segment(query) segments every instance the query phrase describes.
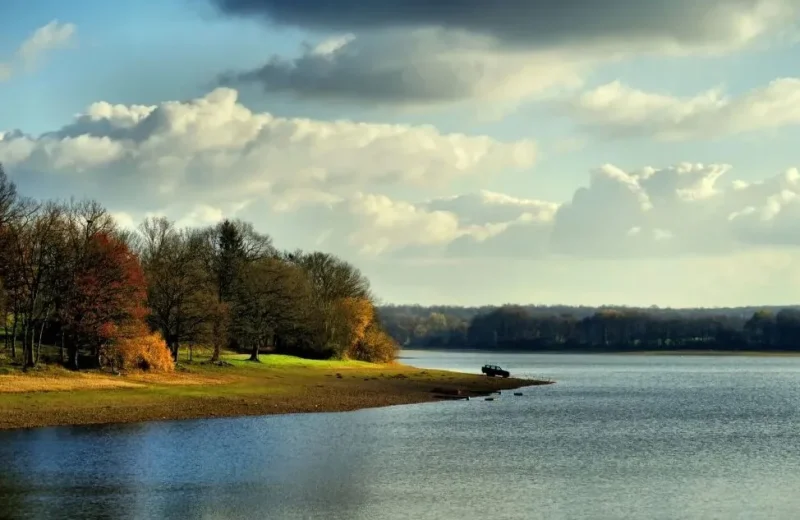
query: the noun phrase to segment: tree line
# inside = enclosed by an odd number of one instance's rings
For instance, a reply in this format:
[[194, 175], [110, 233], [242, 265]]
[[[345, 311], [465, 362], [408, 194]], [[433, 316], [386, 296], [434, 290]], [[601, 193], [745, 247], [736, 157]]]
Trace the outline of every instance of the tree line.
[[230, 219], [204, 228], [180, 228], [167, 218], [149, 217], [134, 231], [121, 228], [103, 206], [94, 201], [39, 201], [21, 196], [0, 165], [0, 308], [5, 317], [5, 349], [7, 356], [30, 369], [45, 359], [43, 346], [55, 346], [58, 361], [73, 369], [102, 366], [172, 369], [180, 351], [200, 344], [211, 348], [211, 362], [219, 362], [226, 348], [249, 353], [254, 362], [264, 350], [318, 358], [350, 358], [369, 361], [388, 361], [394, 358], [396, 345], [381, 327], [369, 282], [355, 266], [324, 252], [278, 251], [269, 236], [256, 231], [251, 223]]
[[606, 351], [667, 350], [768, 350], [775, 351], [800, 350], [800, 307], [702, 309], [614, 308], [503, 305], [498, 307], [469, 308], [457, 307], [386, 306], [379, 309], [386, 330], [399, 344], [408, 347], [496, 349], [543, 351], [554, 350]]

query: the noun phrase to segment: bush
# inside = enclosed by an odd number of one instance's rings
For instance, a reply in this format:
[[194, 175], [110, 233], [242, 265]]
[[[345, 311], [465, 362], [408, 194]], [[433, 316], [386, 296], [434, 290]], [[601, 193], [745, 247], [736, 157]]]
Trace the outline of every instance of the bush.
[[116, 344], [116, 357], [118, 369], [137, 369], [170, 372], [174, 370], [174, 362], [170, 352], [162, 336], [158, 332], [144, 335], [120, 339]]
[[397, 344], [388, 334], [375, 324], [371, 324], [366, 330], [363, 337], [349, 352], [349, 358], [357, 360], [379, 363], [387, 363], [394, 360], [397, 352]]

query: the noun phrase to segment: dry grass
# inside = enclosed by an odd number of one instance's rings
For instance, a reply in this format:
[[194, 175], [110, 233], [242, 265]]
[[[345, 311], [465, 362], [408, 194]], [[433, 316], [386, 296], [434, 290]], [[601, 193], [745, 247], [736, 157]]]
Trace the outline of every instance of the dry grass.
[[0, 376], [0, 393], [18, 393], [87, 390], [130, 388], [136, 388], [144, 385], [119, 378], [113, 378], [97, 374], [77, 374], [71, 377], [66, 377], [62, 375], [29, 375], [8, 375]]
[[192, 373], [164, 373], [142, 372], [135, 372], [125, 376], [130, 380], [146, 384], [157, 385], [192, 386], [193, 385], [212, 385], [225, 384], [231, 382], [231, 378], [224, 375], [210, 376]]

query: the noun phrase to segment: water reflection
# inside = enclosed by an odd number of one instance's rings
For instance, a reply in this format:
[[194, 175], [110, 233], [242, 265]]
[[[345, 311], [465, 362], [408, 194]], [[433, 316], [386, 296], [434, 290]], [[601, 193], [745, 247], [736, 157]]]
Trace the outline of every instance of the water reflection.
[[[0, 435], [0, 510], [6, 518], [204, 518], [209, 513], [218, 518], [258, 517], [261, 511], [271, 511], [286, 517], [308, 518], [309, 507], [331, 509], [343, 518], [350, 518], [365, 498], [363, 483], [359, 481], [360, 469], [375, 455], [373, 435], [363, 422], [334, 421], [320, 429], [308, 417], [295, 417], [234, 419], [75, 428], [39, 429]], [[351, 449], [356, 441], [360, 449]]]

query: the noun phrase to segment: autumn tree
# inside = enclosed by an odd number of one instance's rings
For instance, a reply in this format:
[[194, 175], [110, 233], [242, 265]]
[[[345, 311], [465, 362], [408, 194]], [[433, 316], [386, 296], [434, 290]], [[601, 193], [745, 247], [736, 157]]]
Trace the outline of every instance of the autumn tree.
[[63, 325], [69, 340], [69, 363], [74, 369], [78, 366], [77, 355], [79, 349], [86, 348], [100, 365], [101, 357], [108, 355], [108, 349], [116, 340], [133, 337], [144, 334], [143, 321], [146, 315], [146, 285], [144, 275], [137, 257], [125, 244], [108, 233], [101, 232], [92, 235], [86, 245], [86, 250], [76, 267], [72, 288], [63, 305]]
[[363, 339], [368, 328], [375, 318], [375, 312], [372, 302], [365, 298], [346, 297], [337, 301], [334, 315], [337, 319], [335, 330], [337, 334], [333, 339], [335, 347], [335, 353], [337, 357], [351, 357], [357, 346]]
[[395, 359], [398, 348], [396, 341], [388, 334], [383, 329], [378, 323], [372, 322], [366, 329], [363, 335], [350, 351], [349, 357], [353, 359], [377, 363], [389, 363]]
[[357, 268], [335, 256], [319, 252], [308, 253], [294, 252], [286, 255], [287, 260], [302, 269], [308, 278], [311, 289], [311, 302], [320, 325], [319, 336], [319, 348], [340, 356], [346, 354], [346, 347], [337, 342], [342, 333], [341, 327], [344, 320], [343, 314], [346, 310], [346, 306], [342, 307], [342, 301], [348, 298], [371, 301], [372, 297], [368, 281]]

